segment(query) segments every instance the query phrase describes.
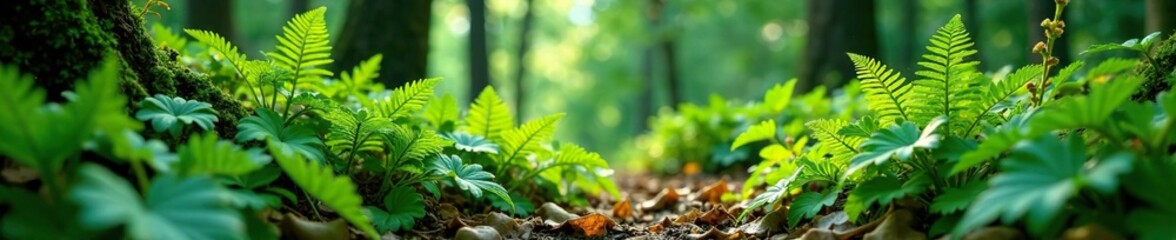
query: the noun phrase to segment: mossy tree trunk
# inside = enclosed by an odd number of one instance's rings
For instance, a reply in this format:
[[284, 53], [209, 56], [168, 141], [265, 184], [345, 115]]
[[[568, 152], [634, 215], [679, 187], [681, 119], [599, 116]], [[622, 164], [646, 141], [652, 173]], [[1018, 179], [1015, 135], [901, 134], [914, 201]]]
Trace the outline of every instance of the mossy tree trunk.
[[0, 11], [0, 62], [17, 64], [23, 72], [35, 76], [38, 85], [46, 89], [49, 96], [59, 96], [61, 91], [72, 89], [75, 81], [82, 79], [109, 54], [117, 56], [124, 64], [124, 92], [133, 103], [149, 95], [162, 94], [209, 102], [218, 111], [221, 120], [216, 129], [222, 136], [231, 136], [235, 131], [234, 123], [248, 112], [240, 103], [211, 83], [204, 77], [176, 64], [174, 52], [166, 52], [156, 47], [145, 31], [140, 17], [125, 0], [48, 0], [44, 1], [16, 1]]

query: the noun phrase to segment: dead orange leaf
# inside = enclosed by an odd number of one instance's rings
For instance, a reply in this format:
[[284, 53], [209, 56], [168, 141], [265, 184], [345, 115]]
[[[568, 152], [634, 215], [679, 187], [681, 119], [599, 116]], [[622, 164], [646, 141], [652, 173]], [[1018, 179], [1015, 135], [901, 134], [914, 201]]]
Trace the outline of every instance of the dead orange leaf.
[[649, 211], [653, 211], [662, 209], [674, 203], [678, 202], [680, 197], [678, 193], [675, 189], [671, 188], [666, 188], [653, 198], [642, 202], [641, 206], [644, 210]]
[[718, 225], [726, 221], [734, 218], [733, 215], [729, 214], [726, 210], [720, 207], [716, 207], [699, 217], [695, 222], [701, 224]]
[[704, 188], [694, 199], [696, 201], [702, 201], [716, 204], [721, 202], [722, 198], [722, 195], [728, 192], [727, 183], [724, 179], [719, 181]]
[[570, 228], [587, 237], [599, 237], [604, 235], [608, 231], [606, 230], [617, 225], [613, 220], [604, 215], [597, 213], [591, 213], [593, 214], [578, 218], [569, 220], [562, 225], [561, 228], [566, 227]]
[[700, 218], [703, 214], [697, 209], [692, 209], [691, 211], [685, 214], [681, 215], [673, 221], [677, 224], [689, 223], [693, 222]]
[[649, 231], [653, 233], [659, 233], [665, 231], [666, 227], [674, 226], [674, 223], [668, 218], [670, 217], [664, 217], [662, 221], [657, 224], [653, 225], [649, 227]]
[[630, 201], [627, 198], [617, 203], [613, 206], [612, 215], [617, 218], [625, 219], [633, 217], [633, 212]]

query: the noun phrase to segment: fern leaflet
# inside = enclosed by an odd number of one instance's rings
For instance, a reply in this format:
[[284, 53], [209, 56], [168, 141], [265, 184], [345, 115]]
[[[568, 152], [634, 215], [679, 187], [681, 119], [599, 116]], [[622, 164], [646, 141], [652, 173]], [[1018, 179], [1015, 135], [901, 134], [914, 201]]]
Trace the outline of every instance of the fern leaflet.
[[841, 119], [822, 119], [808, 122], [806, 126], [812, 130], [814, 137], [821, 142], [828, 143], [835, 160], [847, 160], [851, 157], [859, 153], [859, 147], [866, 138], [855, 136], [847, 136], [838, 133], [841, 129], [849, 125], [849, 122]]
[[975, 119], [963, 133], [969, 136], [983, 118], [988, 113], [999, 104], [1015, 94], [1028, 83], [1041, 75], [1042, 65], [1030, 65], [1021, 68], [1006, 77], [1002, 80], [989, 85], [982, 97], [981, 106], [976, 109], [980, 111], [975, 114]]
[[865, 98], [867, 102], [867, 107], [878, 115], [878, 119], [882, 127], [895, 123], [897, 119], [908, 120], [909, 103], [913, 96], [909, 94], [913, 88], [899, 73], [892, 70], [874, 59], [859, 54], [847, 53], [854, 65], [861, 83], [861, 89], [865, 94]]
[[362, 199], [357, 193], [356, 187], [347, 176], [335, 176], [331, 168], [303, 159], [301, 155], [290, 151], [286, 148], [273, 144], [271, 139], [269, 149], [281, 168], [286, 172], [287, 176], [308, 194], [322, 201], [323, 204], [333, 209], [343, 218], [362, 231], [370, 239], [377, 239], [381, 236], [377, 234], [369, 219], [362, 211]]
[[926, 102], [920, 101], [914, 105], [914, 120], [921, 125], [925, 125], [937, 116], [947, 116], [947, 121], [944, 125], [945, 132], [951, 133], [962, 128], [973, 111], [969, 111], [980, 99], [980, 94], [975, 88], [978, 84], [979, 74], [975, 71], [975, 67], [979, 62], [965, 60], [978, 52], [972, 48], [973, 44], [961, 20], [961, 16], [956, 15], [931, 38], [931, 44], [926, 48], [929, 53], [923, 55], [923, 60], [917, 63], [925, 69], [915, 73], [923, 79], [914, 81], [914, 91], [917, 95], [926, 97]]
[[502, 132], [510, 130], [514, 121], [505, 102], [499, 98], [492, 87], [487, 86], [479, 95], [471, 106], [465, 120], [467, 127], [466, 131], [475, 134], [480, 135], [492, 141], [500, 141]]
[[500, 160], [504, 167], [515, 159], [542, 149], [541, 143], [548, 141], [554, 133], [557, 122], [563, 117], [562, 112], [527, 122], [519, 127], [503, 134], [501, 145], [504, 148], [500, 155]]
[[434, 88], [441, 79], [435, 78], [431, 78], [411, 82], [395, 89], [390, 97], [382, 101], [376, 103], [376, 107], [381, 116], [394, 120], [400, 118], [409, 116], [412, 113], [423, 108], [433, 94]]
[[[247, 61], [245, 55], [240, 53], [237, 47], [233, 45], [223, 37], [213, 32], [204, 30], [192, 29], [184, 29], [183, 31], [200, 42], [206, 45], [214, 51], [224, 56], [234, 68], [240, 76], [246, 76], [248, 72], [246, 67]], [[175, 48], [181, 48], [184, 46], [178, 46]]]
[[321, 7], [293, 17], [283, 28], [283, 34], [276, 37], [278, 42], [276, 51], [267, 53], [270, 58], [275, 60], [278, 66], [293, 73], [293, 85], [297, 88], [299, 82], [315, 80], [328, 76], [333, 76], [333, 73], [326, 69], [318, 67], [334, 62], [330, 57], [329, 34], [326, 25], [324, 15], [327, 8]]

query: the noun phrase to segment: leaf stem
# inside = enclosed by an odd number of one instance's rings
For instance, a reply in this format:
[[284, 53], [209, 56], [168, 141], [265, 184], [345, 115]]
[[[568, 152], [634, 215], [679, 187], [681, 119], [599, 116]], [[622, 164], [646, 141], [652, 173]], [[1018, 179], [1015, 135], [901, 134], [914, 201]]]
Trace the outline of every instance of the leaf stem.
[[316, 219], [320, 219], [323, 217], [317, 207], [317, 205], [313, 200], [309, 194], [304, 190], [305, 191], [301, 191], [303, 195], [306, 199], [312, 210], [315, 215]]
[[146, 175], [145, 169], [142, 165], [142, 160], [133, 160], [131, 162], [132, 168], [136, 177], [138, 185], [143, 193], [147, 193], [149, 184], [149, 180]]

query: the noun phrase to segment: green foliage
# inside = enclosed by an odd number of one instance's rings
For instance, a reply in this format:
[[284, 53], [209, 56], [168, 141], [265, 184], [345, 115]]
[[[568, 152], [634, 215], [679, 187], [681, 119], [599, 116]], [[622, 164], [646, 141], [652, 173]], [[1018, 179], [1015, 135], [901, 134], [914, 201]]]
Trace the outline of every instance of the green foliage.
[[856, 68], [858, 77], [861, 82], [863, 92], [869, 108], [878, 115], [882, 126], [887, 126], [899, 120], [909, 120], [908, 112], [912, 97], [911, 91], [912, 87], [899, 73], [890, 69], [874, 59], [857, 54], [849, 53], [848, 55]]
[[296, 90], [299, 82], [315, 81], [323, 77], [333, 76], [333, 73], [326, 69], [320, 67], [334, 62], [330, 57], [332, 47], [329, 44], [329, 35], [325, 21], [325, 7], [320, 7], [295, 16], [283, 28], [282, 35], [277, 36], [278, 44], [275, 51], [266, 53], [267, 56], [275, 61], [277, 66], [292, 73], [292, 83]]
[[306, 193], [322, 201], [322, 204], [332, 209], [353, 226], [359, 229], [371, 239], [378, 239], [380, 235], [375, 231], [368, 218], [362, 211], [362, 199], [357, 193], [355, 184], [346, 176], [335, 176], [332, 169], [324, 165], [319, 164], [313, 161], [305, 161], [302, 155], [284, 146], [275, 140], [268, 140], [268, 146], [269, 150], [288, 177]]
[[956, 15], [944, 26], [938, 29], [927, 48], [928, 53], [923, 55], [923, 60], [917, 63], [925, 69], [915, 72], [921, 78], [914, 81], [914, 94], [918, 95], [920, 100], [913, 106], [912, 117], [916, 123], [925, 124], [940, 116], [946, 116], [944, 127], [946, 133], [954, 133], [967, 127], [968, 121], [974, 116], [970, 109], [981, 100], [980, 92], [975, 89], [981, 79], [975, 67], [979, 62], [965, 60], [977, 52], [972, 48], [973, 44], [961, 20], [961, 16]]
[[454, 142], [454, 147], [458, 150], [468, 152], [477, 153], [498, 154], [500, 150], [498, 145], [490, 142], [481, 136], [470, 134], [466, 132], [453, 132], [451, 133], [445, 133], [444, 137]]
[[96, 165], [88, 164], [81, 167], [79, 184], [71, 193], [72, 200], [81, 206], [80, 221], [86, 227], [97, 230], [106, 229], [125, 224], [127, 236], [133, 239], [244, 239], [245, 229], [238, 213], [230, 207], [228, 194], [210, 179], [201, 177], [183, 178], [167, 175], [157, 177], [149, 189], [145, 189], [146, 195], [142, 199], [130, 184], [105, 168]]
[[166, 132], [174, 136], [178, 136], [184, 127], [194, 123], [203, 130], [207, 131], [212, 129], [214, 122], [218, 121], [215, 110], [212, 109], [212, 105], [207, 103], [194, 100], [188, 100], [178, 97], [170, 97], [160, 94], [145, 99], [139, 103], [140, 110], [136, 113], [135, 117], [140, 120], [145, 121], [150, 121], [155, 132]]
[[930, 207], [930, 210], [937, 213], [946, 214], [954, 213], [963, 209], [970, 205], [977, 196], [986, 189], [987, 183], [983, 181], [975, 181], [957, 188], [949, 188], [943, 191], [944, 193], [935, 198]]
[[1130, 171], [1133, 159], [1132, 154], [1120, 153], [1099, 157], [1094, 167], [1083, 167], [1089, 164], [1082, 138], [1072, 135], [1064, 142], [1054, 136], [1043, 136], [1032, 141], [1019, 144], [1001, 165], [1002, 173], [995, 176], [989, 181], [991, 187], [980, 194], [968, 209], [953, 233], [958, 234], [983, 226], [999, 217], [1006, 223], [1010, 223], [1023, 215], [1027, 215], [1027, 222], [1030, 231], [1036, 234], [1042, 234], [1070, 198], [1086, 187], [1105, 192], [1113, 191], [1118, 183], [1117, 176]]
[[380, 132], [392, 130], [393, 126], [391, 120], [371, 114], [364, 110], [356, 112], [343, 108], [337, 108], [329, 111], [322, 117], [331, 123], [331, 127], [325, 138], [325, 145], [336, 155], [347, 160], [347, 165], [350, 166], [354, 160], [356, 155], [362, 152], [382, 152], [384, 148]]
[[823, 119], [809, 122], [805, 124], [808, 128], [813, 130], [813, 134], [814, 138], [829, 145], [832, 149], [833, 159], [849, 159], [860, 152], [859, 147], [866, 138], [858, 136], [847, 136], [838, 133], [841, 129], [849, 125], [848, 121], [837, 119]]
[[794, 227], [803, 219], [811, 218], [821, 211], [824, 207], [833, 205], [837, 198], [841, 190], [832, 190], [824, 193], [814, 192], [805, 192], [796, 197], [790, 206], [787, 214], [789, 227]]
[[791, 101], [796, 84], [798, 80], [796, 79], [792, 79], [784, 83], [784, 85], [776, 84], [765, 93], [764, 100], [764, 105], [768, 106], [772, 111], [777, 112], [783, 111], [787, 107]]
[[742, 133], [737, 137], [730, 148], [732, 151], [748, 143], [765, 140], [771, 140], [775, 141], [776, 133], [776, 123], [773, 119], [769, 119], [758, 124], [751, 126], [747, 131]]
[[1141, 40], [1137, 38], [1135, 39], [1130, 39], [1120, 44], [1100, 44], [1092, 45], [1079, 54], [1083, 55], [1092, 54], [1107, 51], [1122, 50], [1126, 50], [1144, 53], [1146, 54], [1151, 48], [1155, 41], [1161, 34], [1161, 32], [1155, 32], [1146, 36]]
[[864, 182], [855, 187], [848, 197], [845, 209], [845, 211], [851, 220], [856, 220], [859, 215], [874, 203], [881, 205], [885, 205], [904, 196], [914, 196], [923, 192], [929, 184], [928, 178], [914, 178], [905, 182], [893, 177], [879, 177]]
[[481, 164], [463, 164], [460, 157], [453, 155], [446, 155], [442, 154], [437, 157], [430, 168], [431, 174], [440, 177], [448, 182], [458, 186], [461, 190], [467, 192], [476, 198], [481, 198], [484, 192], [488, 192], [501, 199], [508, 201], [510, 206], [514, 207], [511, 197], [507, 194], [506, 189], [492, 180], [495, 176], [489, 172], [483, 171]]
[[1017, 70], [1003, 79], [988, 86], [982, 95], [979, 109], [980, 111], [964, 133], [969, 135], [975, 127], [983, 120], [985, 115], [992, 113], [1000, 104], [1019, 92], [1028, 83], [1036, 79], [1040, 78], [1042, 69], [1041, 65], [1028, 65]]
[[502, 151], [499, 155], [500, 163], [504, 167], [528, 154], [543, 150], [541, 144], [549, 141], [554, 133], [557, 122], [563, 117], [563, 113], [550, 115], [539, 119], [533, 120], [523, 124], [517, 128], [506, 132], [502, 134], [500, 143], [502, 147]]
[[[223, 37], [211, 31], [191, 29], [184, 29], [184, 32], [198, 41], [208, 46], [213, 52], [221, 54], [236, 70], [240, 74], [245, 75], [248, 68], [245, 67], [247, 60], [244, 54], [239, 53], [238, 48], [234, 46]], [[183, 48], [183, 46], [176, 46], [172, 48]]]
[[394, 120], [405, 117], [421, 109], [427, 104], [433, 93], [435, 87], [441, 80], [436, 78], [415, 81], [408, 83], [394, 90], [390, 98], [383, 101], [378, 101], [375, 107], [380, 116]]
[[241, 120], [238, 124], [238, 132], [234, 138], [239, 142], [246, 142], [255, 140], [268, 141], [272, 144], [287, 150], [292, 150], [310, 159], [320, 162], [324, 162], [325, 158], [321, 150], [322, 144], [321, 140], [308, 128], [298, 125], [288, 125], [278, 113], [268, 109], [260, 108], [256, 110], [256, 115], [247, 117]]
[[448, 129], [452, 130], [457, 121], [460, 110], [455, 98], [450, 94], [445, 94], [437, 101], [431, 103], [426, 107], [425, 114], [426, 119], [436, 128], [441, 130], [441, 132], [449, 132], [445, 130], [448, 123]]
[[904, 161], [910, 159], [916, 149], [933, 149], [938, 146], [941, 136], [934, 133], [936, 129], [946, 121], [942, 118], [937, 118], [927, 125], [927, 127], [921, 132], [912, 124], [907, 122], [878, 131], [862, 144], [862, 152], [854, 156], [846, 173], [850, 174], [866, 166], [882, 164], [895, 156], [900, 160]]
[[207, 174], [214, 175], [239, 176], [259, 169], [271, 161], [270, 157], [266, 155], [259, 149], [244, 150], [228, 141], [219, 141], [216, 135], [210, 133], [203, 136], [197, 135], [192, 136], [187, 144], [180, 147], [178, 151], [180, 160], [174, 170], [183, 175]]
[[367, 208], [376, 227], [379, 232], [406, 230], [412, 229], [416, 219], [424, 217], [425, 213], [425, 207], [423, 197], [413, 189], [408, 187], [395, 187], [383, 199], [384, 209], [373, 207]]
[[742, 220], [751, 212], [756, 209], [762, 207], [769, 207], [774, 206], [779, 203], [782, 199], [788, 195], [789, 187], [792, 183], [800, 174], [804, 168], [803, 167], [795, 169], [791, 176], [780, 180], [771, 186], [769, 186], [765, 192], [755, 197], [748, 205], [747, 210], [740, 214], [739, 219]]
[[378, 91], [383, 89], [383, 84], [371, 82], [379, 76], [380, 64], [382, 60], [382, 54], [376, 54], [353, 68], [351, 72], [342, 72], [337, 89], [324, 90], [323, 93], [337, 99], [339, 98], [352, 97], [356, 98], [361, 103], [367, 103], [371, 101], [367, 96], [368, 92]]
[[482, 136], [494, 142], [499, 142], [502, 138], [502, 133], [511, 129], [514, 120], [505, 102], [499, 98], [491, 86], [487, 86], [469, 107], [469, 111], [464, 121], [466, 125], [466, 131], [478, 135]]

